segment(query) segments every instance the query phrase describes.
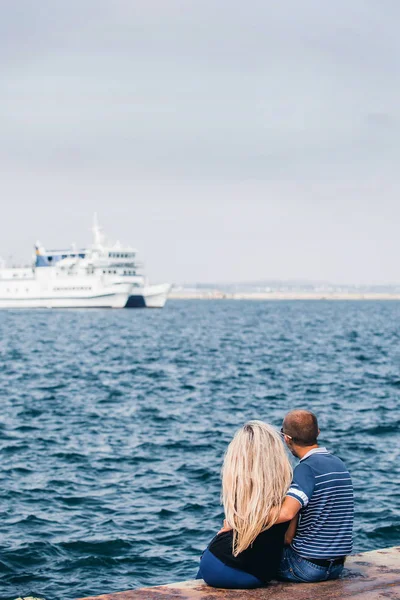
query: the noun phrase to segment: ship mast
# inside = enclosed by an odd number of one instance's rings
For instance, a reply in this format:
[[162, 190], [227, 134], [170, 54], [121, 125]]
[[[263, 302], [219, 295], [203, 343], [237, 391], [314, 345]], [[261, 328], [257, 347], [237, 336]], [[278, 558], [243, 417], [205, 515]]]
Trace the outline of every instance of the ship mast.
[[97, 214], [95, 211], [93, 218], [92, 232], [93, 234], [93, 248], [96, 249], [101, 249], [103, 240], [103, 236], [101, 228], [98, 223]]

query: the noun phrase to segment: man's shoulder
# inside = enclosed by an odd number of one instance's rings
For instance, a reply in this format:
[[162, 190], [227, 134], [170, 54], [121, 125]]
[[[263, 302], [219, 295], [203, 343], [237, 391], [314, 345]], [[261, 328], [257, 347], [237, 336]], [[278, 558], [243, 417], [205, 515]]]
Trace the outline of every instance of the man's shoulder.
[[294, 471], [293, 478], [294, 482], [302, 480], [303, 481], [307, 480], [312, 482], [315, 478], [315, 470], [312, 465], [306, 461], [302, 462], [302, 461], [295, 466]]
[[324, 452], [316, 452], [306, 457], [300, 462], [298, 466], [303, 465], [307, 465], [313, 472], [318, 474], [325, 473], [348, 473], [348, 469], [342, 459], [324, 449]]
[[313, 473], [312, 462], [305, 461], [301, 461], [294, 467], [294, 471], [296, 472]]

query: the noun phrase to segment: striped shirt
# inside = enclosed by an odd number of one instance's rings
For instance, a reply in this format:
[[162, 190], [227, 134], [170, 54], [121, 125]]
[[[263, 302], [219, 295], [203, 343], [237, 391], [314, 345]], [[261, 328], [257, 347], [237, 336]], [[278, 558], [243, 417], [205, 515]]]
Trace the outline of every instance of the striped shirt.
[[297, 530], [291, 546], [299, 555], [305, 558], [333, 558], [349, 555], [352, 550], [352, 533], [354, 509], [353, 487], [350, 475], [346, 467], [342, 461], [328, 452], [326, 448], [320, 447], [312, 450], [305, 455], [295, 469], [292, 483], [287, 495], [297, 500], [301, 505]]

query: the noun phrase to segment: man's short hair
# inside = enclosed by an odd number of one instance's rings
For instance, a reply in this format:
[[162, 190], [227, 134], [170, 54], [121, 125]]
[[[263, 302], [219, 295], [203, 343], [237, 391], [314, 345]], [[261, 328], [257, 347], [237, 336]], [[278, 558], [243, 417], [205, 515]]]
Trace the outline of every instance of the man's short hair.
[[283, 428], [284, 433], [292, 437], [294, 443], [300, 446], [311, 446], [316, 444], [319, 431], [317, 418], [315, 414], [310, 411], [304, 410], [292, 410], [284, 417]]

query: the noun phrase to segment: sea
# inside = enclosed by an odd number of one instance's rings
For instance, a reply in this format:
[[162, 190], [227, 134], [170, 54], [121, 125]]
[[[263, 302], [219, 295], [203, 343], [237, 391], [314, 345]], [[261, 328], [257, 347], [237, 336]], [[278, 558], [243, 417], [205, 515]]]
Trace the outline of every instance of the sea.
[[366, 551], [400, 544], [400, 433], [400, 303], [395, 301], [296, 301], [170, 300], [163, 310], [40, 310], [0, 311], [0, 600], [9, 600], [30, 594], [49, 600], [67, 600], [195, 578], [200, 554], [221, 525], [224, 516], [220, 502], [220, 473], [224, 452], [237, 428], [250, 419], [262, 419], [279, 428], [286, 412], [295, 408], [309, 408], [317, 414], [321, 431], [320, 442], [345, 461], [353, 477], [356, 503], [354, 551]]

